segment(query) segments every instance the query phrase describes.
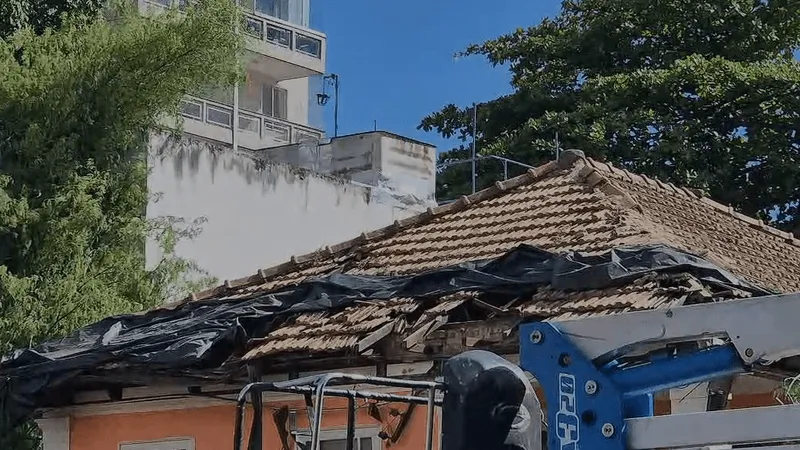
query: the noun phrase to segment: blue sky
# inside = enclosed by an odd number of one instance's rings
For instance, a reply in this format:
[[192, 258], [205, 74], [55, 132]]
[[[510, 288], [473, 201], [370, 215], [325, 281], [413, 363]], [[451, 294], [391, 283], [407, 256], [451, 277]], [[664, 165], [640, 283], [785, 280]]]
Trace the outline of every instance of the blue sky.
[[[560, 4], [559, 0], [500, 0], [493, 2], [471, 0], [312, 0], [312, 27], [326, 33], [328, 38], [327, 71], [340, 75], [339, 135], [371, 130], [376, 119], [378, 129], [393, 132], [435, 144], [441, 150], [449, 149], [450, 145], [436, 133], [426, 133], [415, 128], [423, 117], [449, 103], [464, 105], [491, 99], [510, 91], [509, 76], [504, 68], [493, 68], [482, 57], [455, 59], [453, 55], [473, 43], [479, 43], [522, 27], [537, 24], [543, 17], [557, 14]], [[333, 131], [333, 101], [325, 110], [325, 121], [330, 136]]]

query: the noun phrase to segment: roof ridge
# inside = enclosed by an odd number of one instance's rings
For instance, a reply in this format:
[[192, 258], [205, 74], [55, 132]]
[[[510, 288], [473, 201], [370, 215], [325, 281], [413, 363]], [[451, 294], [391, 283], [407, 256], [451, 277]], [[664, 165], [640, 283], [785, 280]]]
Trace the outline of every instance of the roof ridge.
[[535, 182], [554, 172], [575, 168], [578, 163], [583, 163], [583, 167], [575, 173], [578, 181], [585, 183], [591, 188], [600, 189], [603, 193], [620, 198], [628, 205], [640, 212], [642, 208], [625, 187], [613, 182], [618, 179], [675, 195], [685, 196], [706, 204], [754, 228], [782, 239], [800, 248], [800, 241], [791, 234], [767, 225], [762, 221], [734, 211], [732, 207], [716, 202], [697, 190], [663, 182], [655, 178], [635, 173], [588, 157], [581, 150], [567, 149], [559, 153], [557, 159], [531, 169], [522, 175], [498, 182], [487, 188], [462, 197], [455, 201], [427, 209], [424, 213], [398, 220], [388, 226], [362, 233], [357, 237], [304, 254], [291, 256], [288, 261], [259, 270], [255, 274], [232, 280], [226, 280], [220, 285], [190, 295], [167, 306], [179, 305], [188, 301], [200, 300], [226, 294], [235, 289], [269, 282], [272, 278], [302, 269], [307, 263], [336, 257], [362, 245], [391, 237], [406, 229], [429, 222], [436, 218], [467, 209], [478, 203], [493, 199], [510, 190]]
[[597, 161], [584, 156], [587, 163], [596, 169], [608, 172], [621, 178], [626, 179], [632, 183], [646, 186], [663, 192], [690, 197], [711, 207], [722, 213], [732, 217], [737, 220], [745, 223], [750, 227], [782, 239], [787, 243], [800, 247], [800, 241], [790, 232], [783, 231], [769, 225], [759, 219], [738, 212], [732, 206], [723, 204], [710, 198], [702, 190], [678, 186], [670, 182], [663, 182], [654, 177], [638, 174], [622, 168], [615, 167], [610, 163]]
[[267, 282], [272, 277], [287, 273], [299, 268], [305, 263], [324, 257], [330, 258], [348, 251], [360, 245], [390, 237], [406, 229], [428, 222], [437, 217], [467, 209], [474, 204], [495, 198], [509, 190], [532, 183], [557, 170], [563, 170], [572, 167], [577, 161], [586, 159], [583, 152], [575, 150], [562, 151], [557, 159], [528, 170], [524, 174], [502, 181], [495, 182], [492, 186], [469, 195], [462, 196], [456, 201], [428, 208], [426, 212], [396, 221], [392, 224], [378, 229], [361, 233], [358, 237], [305, 254], [291, 256], [289, 261], [259, 270], [256, 274], [232, 280], [225, 280], [222, 284], [190, 295], [174, 303], [178, 304], [215, 297], [234, 289]]

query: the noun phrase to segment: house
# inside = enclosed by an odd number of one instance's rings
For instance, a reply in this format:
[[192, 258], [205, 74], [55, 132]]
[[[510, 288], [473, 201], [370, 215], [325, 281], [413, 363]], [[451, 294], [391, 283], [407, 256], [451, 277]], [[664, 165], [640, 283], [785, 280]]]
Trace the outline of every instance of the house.
[[[36, 353], [22, 352], [1, 367], [0, 390], [16, 400], [17, 411], [37, 411], [47, 450], [139, 450], [232, 448], [234, 407], [231, 400], [248, 379], [279, 380], [332, 370], [384, 375], [428, 378], [435, 376], [443, 358], [471, 348], [489, 349], [514, 361], [517, 350], [516, 325], [522, 320], [554, 319], [658, 308], [800, 290], [800, 243], [791, 234], [776, 230], [692, 191], [625, 171], [584, 157], [580, 151], [566, 151], [553, 161], [493, 187], [382, 228], [280, 264], [145, 314], [111, 318]], [[498, 264], [462, 263], [479, 260], [516, 264], [527, 258], [529, 267], [560, 257], [592, 265], [614, 251], [651, 252], [657, 262], [609, 282], [536, 276], [520, 291], [487, 288], [469, 275], [497, 269]], [[656, 398], [657, 414], [704, 410], [711, 405], [733, 408], [774, 404], [779, 381], [741, 376], [724, 385], [694, 385], [664, 393]], [[362, 403], [358, 411], [358, 450], [390, 448], [402, 450], [422, 448], [424, 413], [395, 404]], [[303, 403], [296, 396], [266, 394], [264, 401], [264, 449], [284, 447], [278, 430], [296, 432], [298, 441], [309, 426]], [[325, 403], [323, 449], [343, 448], [344, 404], [331, 401]], [[352, 292], [372, 292], [375, 297], [346, 295]], [[397, 282], [391, 291], [374, 284]]]

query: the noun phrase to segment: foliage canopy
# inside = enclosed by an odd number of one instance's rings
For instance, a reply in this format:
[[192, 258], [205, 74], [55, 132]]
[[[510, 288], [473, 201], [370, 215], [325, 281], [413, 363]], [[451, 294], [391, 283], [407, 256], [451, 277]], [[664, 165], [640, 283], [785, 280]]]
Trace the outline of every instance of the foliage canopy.
[[[95, 2], [67, 0], [58, 2], [69, 15], [55, 16], [40, 9], [40, 2], [3, 2], [5, 8], [20, 6], [13, 22], [0, 24], [0, 134], [0, 353], [68, 333], [80, 326], [114, 314], [139, 310], [159, 303], [187, 287], [195, 267], [173, 253], [176, 239], [194, 230], [179, 228], [173, 220], [147, 221], [145, 212], [151, 196], [146, 185], [149, 132], [159, 129], [164, 117], [176, 114], [180, 99], [188, 92], [196, 92], [204, 86], [231, 83], [240, 73], [241, 37], [234, 32], [239, 12], [230, 0], [205, 0], [181, 14], [174, 11], [145, 19], [126, 1], [102, 11]], [[0, 448], [27, 448], [38, 444], [19, 435], [29, 436], [32, 428], [25, 425], [15, 436], [0, 438]], [[148, 235], [159, 240], [165, 257], [154, 267], [145, 266], [145, 246]]]
[[[589, 156], [667, 181], [704, 190], [714, 198], [791, 230], [800, 223], [796, 202], [800, 199], [800, 121], [800, 65], [792, 56], [800, 41], [800, 16], [793, 0], [670, 0], [655, 2], [644, 0], [564, 0], [559, 16], [467, 49], [463, 55], [483, 55], [493, 64], [508, 67], [514, 92], [478, 106], [478, 152], [500, 155], [535, 166], [553, 158], [556, 132], [564, 148], [579, 148]], [[471, 109], [450, 105], [424, 118], [419, 127], [449, 137], [459, 137], [465, 144], [441, 155], [441, 162], [470, 158], [466, 143], [471, 135]], [[440, 175], [439, 195], [442, 199], [469, 192], [469, 167], [460, 164]], [[498, 166], [484, 165], [479, 173], [479, 188], [503, 177]]]

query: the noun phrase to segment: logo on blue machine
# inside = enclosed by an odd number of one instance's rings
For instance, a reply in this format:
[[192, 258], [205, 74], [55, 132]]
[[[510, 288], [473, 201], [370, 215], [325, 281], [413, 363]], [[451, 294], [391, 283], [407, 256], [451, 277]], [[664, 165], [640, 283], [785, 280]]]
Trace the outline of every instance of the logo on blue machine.
[[560, 442], [560, 450], [577, 450], [579, 439], [579, 419], [576, 413], [577, 410], [575, 392], [576, 381], [573, 375], [565, 373], [559, 373], [559, 408], [556, 416], [557, 428], [556, 432]]

